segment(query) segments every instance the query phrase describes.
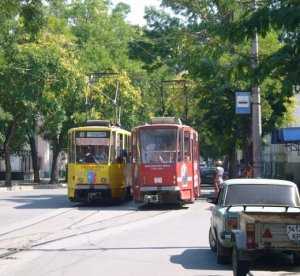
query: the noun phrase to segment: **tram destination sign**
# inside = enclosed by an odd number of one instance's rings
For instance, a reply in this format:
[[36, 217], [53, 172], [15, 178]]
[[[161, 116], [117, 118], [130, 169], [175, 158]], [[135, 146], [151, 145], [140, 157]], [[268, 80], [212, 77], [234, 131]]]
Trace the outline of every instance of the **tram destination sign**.
[[251, 112], [251, 93], [249, 92], [236, 92], [235, 98], [236, 102], [235, 108], [236, 112], [236, 114], [250, 114]]
[[76, 145], [83, 146], [87, 146], [91, 145], [92, 146], [96, 145], [101, 146], [109, 146], [109, 138], [76, 138]]

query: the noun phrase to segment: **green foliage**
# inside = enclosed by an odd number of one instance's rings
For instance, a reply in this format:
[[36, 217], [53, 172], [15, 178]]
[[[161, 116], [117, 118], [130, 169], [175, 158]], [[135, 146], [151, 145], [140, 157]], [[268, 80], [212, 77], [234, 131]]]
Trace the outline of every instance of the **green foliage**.
[[[238, 25], [249, 10], [236, 1], [211, 1], [165, 0], [163, 4], [172, 8], [180, 17], [175, 17], [152, 9], [147, 12], [148, 25], [143, 38], [132, 43], [132, 51], [136, 53], [140, 47], [146, 50], [137, 56], [146, 63], [146, 69], [151, 72], [166, 65], [171, 67], [178, 78], [184, 72], [184, 77], [193, 80], [194, 85], [189, 90], [190, 99], [189, 104], [191, 108], [189, 123], [199, 130], [202, 142], [202, 155], [211, 157], [215, 156], [230, 155], [237, 148], [248, 149], [250, 141], [250, 118], [246, 116], [236, 116], [235, 111], [235, 91], [251, 91], [252, 84], [258, 82], [262, 91], [263, 129], [264, 133], [268, 133], [276, 126], [280, 126], [287, 118], [286, 114], [289, 108], [291, 94], [288, 86], [281, 74], [269, 74], [271, 69], [287, 73], [285, 66], [276, 66], [275, 56], [284, 51], [285, 46], [277, 40], [279, 33], [276, 28], [269, 29], [260, 40], [260, 55], [263, 65], [257, 70], [253, 70], [251, 64], [251, 42], [244, 39], [230, 39], [230, 35], [239, 37], [241, 29], [232, 31], [233, 26]], [[183, 116], [183, 110], [174, 99], [182, 99], [183, 89], [176, 93], [170, 93], [166, 101], [171, 115]]]
[[[67, 146], [67, 131], [72, 127], [82, 124], [86, 119], [86, 108], [85, 102], [87, 95], [89, 100], [89, 118], [115, 119], [115, 106], [108, 98], [113, 98], [117, 82], [121, 93], [117, 103], [121, 106], [122, 112], [121, 116], [123, 125], [128, 128], [138, 123], [142, 112], [141, 91], [132, 81], [132, 76], [141, 71], [141, 62], [129, 60], [128, 44], [135, 37], [139, 35], [136, 29], [124, 21], [130, 7], [123, 4], [117, 5], [114, 10], [110, 11], [108, 2], [103, 0], [67, 1], [60, 0], [44, 1], [16, 1], [0, 1], [0, 21], [2, 28], [0, 32], [0, 73], [1, 77], [0, 90], [0, 141], [5, 142], [12, 125], [16, 126], [15, 138], [9, 142], [12, 152], [22, 149], [27, 142], [27, 134], [31, 135], [38, 123], [39, 134], [49, 141], [54, 151], [54, 157]], [[120, 72], [114, 79], [100, 79], [89, 85], [87, 79], [92, 73], [113, 70]]]
[[[66, 134], [69, 128], [82, 124], [88, 118], [117, 120], [116, 106], [121, 106], [121, 124], [128, 129], [157, 115], [178, 116], [199, 130], [202, 143], [202, 155], [212, 157], [232, 154], [236, 148], [246, 149], [249, 145], [250, 117], [235, 115], [234, 99], [236, 91], [249, 91], [254, 83], [259, 83], [262, 92], [263, 128], [265, 134], [276, 126], [280, 126], [290, 118], [292, 99], [292, 86], [299, 81], [299, 1], [262, 1], [257, 11], [239, 1], [229, 0], [212, 1], [174, 0], [163, 0], [162, 4], [172, 8], [173, 14], [151, 8], [146, 10], [147, 27], [130, 26], [125, 20], [130, 10], [129, 5], [119, 4], [112, 9], [107, 0], [65, 0], [34, 1], [2, 0], [0, 4], [0, 77], [0, 142], [5, 143], [12, 125], [17, 124], [15, 139], [10, 142], [12, 151], [17, 151], [26, 145], [26, 137], [38, 122], [40, 134], [49, 140], [54, 150], [58, 152], [66, 146]], [[251, 39], [256, 29], [260, 35], [260, 66], [255, 71], [251, 65]], [[116, 72], [108, 77], [104, 77], [103, 72]], [[101, 76], [92, 79], [92, 75]], [[117, 90], [119, 96], [115, 98]]]
[[229, 38], [233, 41], [239, 41], [245, 39], [251, 39], [256, 31], [263, 37], [266, 37], [271, 31], [275, 30], [277, 34], [277, 43], [280, 42], [282, 47], [262, 58], [260, 75], [264, 78], [271, 75], [275, 78], [281, 78], [285, 83], [285, 93], [289, 93], [292, 94], [292, 86], [299, 83], [300, 71], [300, 2], [292, 0], [269, 0], [261, 3], [260, 4], [256, 12], [250, 12], [247, 8], [239, 20], [233, 23], [228, 34]]

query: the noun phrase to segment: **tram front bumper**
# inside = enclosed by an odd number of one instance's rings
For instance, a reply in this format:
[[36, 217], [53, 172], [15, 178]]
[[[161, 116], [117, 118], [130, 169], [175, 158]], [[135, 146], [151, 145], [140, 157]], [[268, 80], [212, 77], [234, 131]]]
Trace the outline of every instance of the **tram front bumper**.
[[180, 201], [180, 191], [179, 187], [175, 186], [147, 186], [149, 187], [145, 186], [140, 188], [142, 199], [144, 203], [156, 203], [154, 204], [163, 203], [176, 203]]
[[75, 201], [89, 201], [107, 199], [111, 199], [112, 196], [110, 187], [108, 185], [98, 184], [92, 184], [94, 185], [86, 184], [81, 184], [76, 186], [75, 193]]
[[144, 197], [144, 202], [147, 203], [158, 203], [162, 200], [161, 199], [160, 195], [156, 194], [145, 194]]

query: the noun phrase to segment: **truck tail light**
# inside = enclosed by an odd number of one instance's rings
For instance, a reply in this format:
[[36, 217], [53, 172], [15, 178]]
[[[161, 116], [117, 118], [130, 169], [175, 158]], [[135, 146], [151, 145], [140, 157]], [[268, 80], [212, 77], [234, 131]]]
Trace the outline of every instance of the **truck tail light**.
[[226, 221], [226, 230], [233, 230], [238, 228], [238, 222], [237, 218], [231, 217], [232, 218], [227, 218]]
[[247, 223], [246, 226], [247, 243], [247, 248], [250, 249], [254, 249], [256, 247], [255, 234], [255, 224], [253, 223]]

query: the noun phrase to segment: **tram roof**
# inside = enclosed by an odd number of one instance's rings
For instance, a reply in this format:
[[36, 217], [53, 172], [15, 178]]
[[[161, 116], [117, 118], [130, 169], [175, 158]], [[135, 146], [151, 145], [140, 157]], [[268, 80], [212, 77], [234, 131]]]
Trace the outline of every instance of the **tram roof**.
[[150, 124], [146, 123], [146, 124], [140, 126], [134, 127], [134, 129], [151, 128], [189, 128], [194, 130], [191, 126], [180, 124]]
[[115, 130], [123, 133], [130, 134], [130, 132], [118, 126], [113, 126], [113, 125], [111, 126], [84, 126], [73, 128], [70, 129], [69, 132], [84, 131], [106, 131]]

